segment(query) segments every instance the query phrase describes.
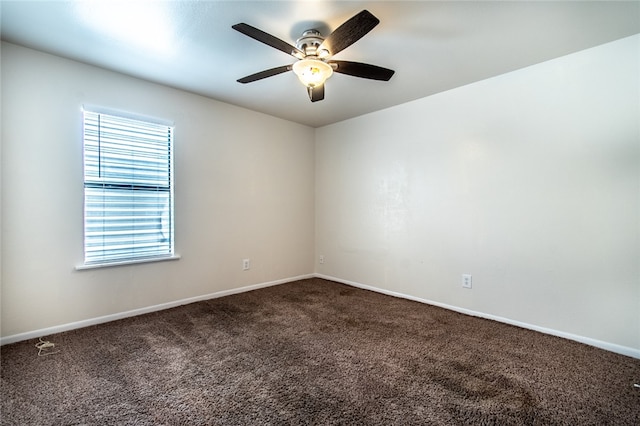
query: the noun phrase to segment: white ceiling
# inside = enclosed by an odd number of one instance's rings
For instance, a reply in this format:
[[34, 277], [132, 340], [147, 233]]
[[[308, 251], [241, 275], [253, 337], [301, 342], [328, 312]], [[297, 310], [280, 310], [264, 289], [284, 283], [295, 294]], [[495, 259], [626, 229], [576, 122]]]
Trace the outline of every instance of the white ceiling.
[[[468, 1], [186, 1], [1, 1], [1, 35], [3, 40], [181, 89], [314, 127], [322, 126], [440, 92], [631, 35], [640, 33], [640, 2], [602, 1], [520, 1], [504, 2]], [[245, 22], [294, 45], [305, 29], [316, 28], [326, 35], [362, 9], [367, 9], [382, 21], [369, 34], [333, 58], [368, 63], [393, 69], [397, 72], [388, 83], [335, 74], [327, 81], [325, 100], [311, 104], [303, 86], [291, 72], [244, 85], [236, 82], [238, 78], [266, 69], [293, 63], [293, 57], [254, 40], [232, 29], [233, 24]]]

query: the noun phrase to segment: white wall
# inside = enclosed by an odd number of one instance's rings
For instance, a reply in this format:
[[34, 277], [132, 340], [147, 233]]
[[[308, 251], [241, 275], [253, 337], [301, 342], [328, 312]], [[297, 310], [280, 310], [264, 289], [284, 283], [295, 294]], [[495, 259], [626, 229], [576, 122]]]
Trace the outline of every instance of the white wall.
[[[325, 255], [325, 263], [315, 265], [318, 274], [541, 328], [632, 349], [640, 355], [640, 38], [635, 36], [376, 113], [316, 129], [316, 256]], [[461, 289], [460, 277], [463, 273], [473, 274], [473, 290]]]
[[[313, 129], [183, 92], [17, 46], [2, 43], [2, 188], [1, 197], [2, 213], [2, 337], [6, 337], [222, 291], [301, 276], [313, 272], [314, 228], [314, 150]], [[83, 262], [83, 194], [81, 105], [96, 105], [175, 121], [175, 221], [176, 251], [182, 258], [176, 261], [78, 271], [73, 268]], [[241, 258], [251, 258], [251, 271], [241, 271]]]
[[[640, 35], [396, 107], [316, 130], [197, 96], [2, 42], [1, 187], [1, 334], [3, 338], [213, 293], [305, 275], [314, 271], [313, 257], [323, 253], [327, 262], [315, 265], [316, 273], [539, 327], [640, 350]], [[82, 177], [81, 104], [99, 105], [176, 121], [176, 246], [182, 260], [150, 264], [80, 271], [73, 269], [82, 262]], [[461, 273], [474, 274], [473, 290], [460, 288]], [[241, 272], [241, 258], [252, 258], [252, 271]]]

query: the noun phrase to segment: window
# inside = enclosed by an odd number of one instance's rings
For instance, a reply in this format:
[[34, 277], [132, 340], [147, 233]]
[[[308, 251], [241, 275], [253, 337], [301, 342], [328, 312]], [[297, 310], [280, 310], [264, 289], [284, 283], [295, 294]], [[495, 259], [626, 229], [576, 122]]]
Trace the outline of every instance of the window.
[[170, 126], [88, 111], [84, 111], [84, 241], [85, 265], [103, 264], [169, 257], [174, 255], [172, 172], [172, 142], [173, 130]]

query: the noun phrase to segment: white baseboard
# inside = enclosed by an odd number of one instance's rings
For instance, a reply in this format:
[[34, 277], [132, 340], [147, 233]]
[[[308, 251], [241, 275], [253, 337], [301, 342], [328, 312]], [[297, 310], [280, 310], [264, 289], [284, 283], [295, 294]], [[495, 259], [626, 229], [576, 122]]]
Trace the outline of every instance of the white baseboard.
[[408, 295], [326, 275], [315, 273], [266, 282], [179, 300], [156, 305], [65, 324], [8, 336], [0, 338], [0, 346], [26, 340], [33, 339], [58, 333], [90, 326], [162, 310], [201, 301], [217, 298], [304, 279], [315, 277], [337, 282], [356, 287], [392, 296], [440, 307], [467, 315], [488, 319], [516, 326], [575, 341], [616, 353], [635, 358], [640, 360], [640, 350], [565, 332], [538, 326], [506, 318], [458, 307]]
[[84, 320], [13, 335], [0, 338], [0, 346], [3, 345], [50, 335], [58, 333], [90, 326], [135, 316], [171, 308], [192, 303], [226, 296], [245, 292], [258, 289], [314, 277], [314, 274], [309, 274], [256, 284], [238, 288], [221, 291], [204, 295], [179, 300], [156, 305]]
[[439, 307], [472, 316], [488, 319], [507, 324], [575, 341], [616, 353], [635, 358], [640, 360], [640, 350], [569, 333], [530, 324], [502, 317], [475, 311], [408, 295], [371, 286], [351, 281], [316, 273], [315, 277], [337, 282], [356, 287], [392, 296], [419, 302]]

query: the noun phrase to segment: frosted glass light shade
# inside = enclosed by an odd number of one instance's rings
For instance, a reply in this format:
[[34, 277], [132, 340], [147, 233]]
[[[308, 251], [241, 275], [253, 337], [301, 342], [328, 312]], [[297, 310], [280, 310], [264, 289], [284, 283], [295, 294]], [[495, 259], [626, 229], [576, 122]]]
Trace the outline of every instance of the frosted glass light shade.
[[316, 59], [303, 59], [293, 63], [293, 70], [300, 80], [305, 86], [313, 88], [314, 87], [323, 85], [326, 80], [333, 74], [333, 70], [331, 66], [323, 61]]

